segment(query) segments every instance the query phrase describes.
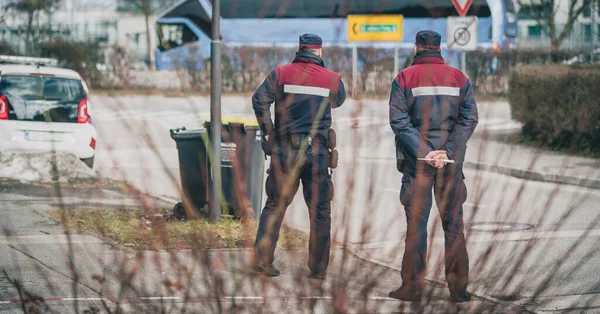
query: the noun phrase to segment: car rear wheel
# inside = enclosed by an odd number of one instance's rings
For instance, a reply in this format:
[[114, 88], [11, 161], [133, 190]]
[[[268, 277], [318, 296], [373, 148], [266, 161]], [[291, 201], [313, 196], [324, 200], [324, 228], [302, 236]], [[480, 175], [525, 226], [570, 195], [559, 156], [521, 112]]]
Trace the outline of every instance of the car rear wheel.
[[89, 168], [93, 169], [94, 161], [94, 157], [89, 158], [81, 159]]

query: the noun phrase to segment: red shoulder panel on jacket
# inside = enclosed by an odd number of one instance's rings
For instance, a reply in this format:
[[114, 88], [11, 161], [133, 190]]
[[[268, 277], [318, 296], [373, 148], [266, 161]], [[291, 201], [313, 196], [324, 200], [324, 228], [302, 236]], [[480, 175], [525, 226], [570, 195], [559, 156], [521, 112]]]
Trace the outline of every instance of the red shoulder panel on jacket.
[[293, 85], [307, 86], [325, 88], [332, 90], [333, 92], [337, 92], [339, 84], [340, 75], [332, 71], [326, 69], [318, 65], [309, 63], [292, 63], [277, 67], [278, 85], [284, 85], [288, 84]]
[[418, 65], [413, 65], [401, 71], [396, 78], [404, 89], [410, 89], [418, 87], [437, 86], [443, 86], [463, 88], [466, 84], [467, 78], [460, 70], [444, 64], [416, 64]]

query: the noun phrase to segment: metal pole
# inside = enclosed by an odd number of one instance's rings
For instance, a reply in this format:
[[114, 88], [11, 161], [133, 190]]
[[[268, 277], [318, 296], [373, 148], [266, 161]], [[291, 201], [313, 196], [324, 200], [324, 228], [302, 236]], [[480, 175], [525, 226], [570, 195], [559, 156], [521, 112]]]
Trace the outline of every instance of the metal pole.
[[[597, 39], [599, 35], [598, 30], [600, 30], [599, 26], [592, 28], [592, 49], [595, 49], [597, 45]], [[598, 12], [598, 6], [599, 2], [594, 2], [591, 6], [592, 16], [591, 14], [592, 20], [592, 26], [597, 25], [596, 22], [596, 12]], [[595, 62], [595, 57], [593, 53], [591, 56], [591, 62]]]
[[212, 166], [213, 180], [211, 197], [210, 220], [213, 224], [220, 222], [221, 216], [221, 194], [222, 190], [221, 173], [221, 88], [222, 84], [221, 71], [221, 51], [220, 28], [220, 0], [213, 0], [212, 15], [212, 29], [211, 52], [211, 122], [211, 139], [213, 155], [212, 161]]
[[399, 46], [397, 45], [395, 45], [394, 50], [394, 76], [396, 76], [398, 74], [399, 70]]
[[357, 69], [357, 65], [358, 57], [357, 46], [355, 43], [352, 48], [352, 97], [356, 97], [357, 95], [357, 91], [358, 79], [357, 74], [358, 76]]
[[461, 70], [464, 74], [468, 76], [466, 70], [466, 51], [462, 51], [461, 54]]

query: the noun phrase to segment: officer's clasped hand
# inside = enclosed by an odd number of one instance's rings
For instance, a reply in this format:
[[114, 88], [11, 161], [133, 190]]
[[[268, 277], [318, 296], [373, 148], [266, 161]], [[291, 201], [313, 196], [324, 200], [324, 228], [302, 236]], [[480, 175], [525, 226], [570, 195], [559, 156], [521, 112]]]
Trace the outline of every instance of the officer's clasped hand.
[[445, 151], [440, 150], [434, 151], [433, 151], [428, 154], [424, 159], [428, 159], [427, 163], [433, 167], [440, 169], [444, 167], [445, 165], [444, 160], [445, 160], [449, 159]]

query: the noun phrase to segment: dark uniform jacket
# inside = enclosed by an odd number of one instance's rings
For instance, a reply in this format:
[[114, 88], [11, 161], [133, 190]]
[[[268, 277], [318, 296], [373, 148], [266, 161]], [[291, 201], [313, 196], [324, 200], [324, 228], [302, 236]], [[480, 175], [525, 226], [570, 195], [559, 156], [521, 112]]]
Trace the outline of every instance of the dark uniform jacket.
[[[277, 143], [286, 140], [289, 135], [294, 133], [313, 134], [316, 140], [326, 141], [327, 133], [331, 126], [331, 109], [342, 105], [346, 97], [344, 85], [339, 74], [326, 69], [322, 60], [314, 54], [298, 52], [292, 63], [276, 67], [257, 89], [252, 98], [253, 107], [262, 132], [275, 138]], [[275, 123], [271, 120], [270, 106], [275, 101]], [[278, 150], [277, 144], [274, 151]]]
[[466, 144], [473, 132], [478, 122], [478, 115], [476, 103], [471, 85], [466, 76], [459, 70], [446, 65], [439, 52], [425, 52], [417, 55], [412, 65], [399, 73], [392, 84], [389, 107], [390, 124], [395, 135], [399, 167], [402, 172], [416, 173], [416, 159], [424, 157], [433, 150], [445, 150], [448, 157], [458, 163], [463, 162], [466, 154]]

